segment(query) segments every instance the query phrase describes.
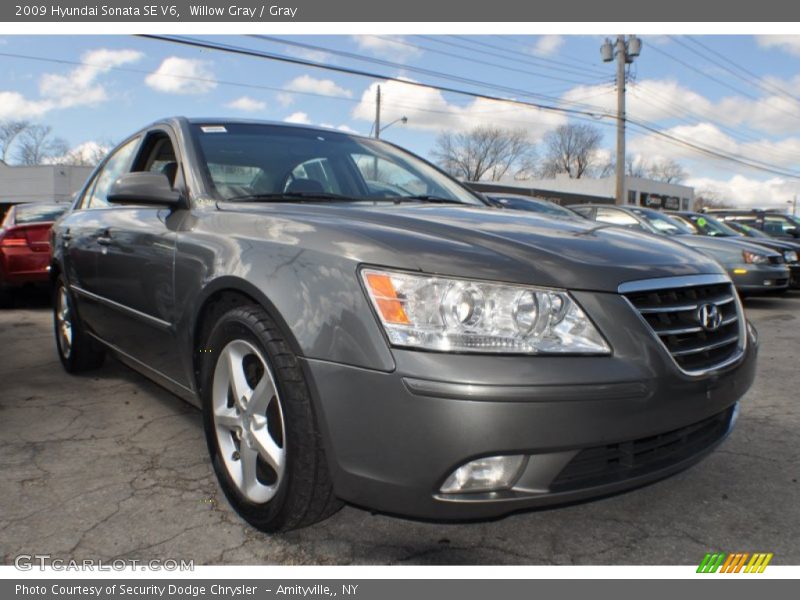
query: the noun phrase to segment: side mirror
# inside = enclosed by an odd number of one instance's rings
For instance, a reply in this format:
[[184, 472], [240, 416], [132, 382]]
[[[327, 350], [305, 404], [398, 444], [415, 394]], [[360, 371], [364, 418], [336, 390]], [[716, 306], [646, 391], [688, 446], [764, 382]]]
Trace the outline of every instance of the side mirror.
[[794, 237], [800, 237], [800, 232], [797, 227], [789, 227], [785, 229], [786, 233]]
[[173, 190], [166, 175], [153, 172], [133, 172], [124, 174], [115, 181], [107, 195], [108, 202], [116, 204], [138, 204], [174, 207], [182, 204], [182, 198], [179, 192]]

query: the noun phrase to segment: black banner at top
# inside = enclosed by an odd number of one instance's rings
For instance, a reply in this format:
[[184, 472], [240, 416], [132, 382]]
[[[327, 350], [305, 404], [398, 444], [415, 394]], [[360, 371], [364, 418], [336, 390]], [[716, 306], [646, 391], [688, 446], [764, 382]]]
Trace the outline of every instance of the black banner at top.
[[400, 2], [382, 2], [370, 0], [129, 0], [98, 2], [91, 0], [13, 0], [0, 3], [0, 22], [233, 22], [254, 23], [285, 22], [608, 22], [800, 22], [800, 3], [783, 0], [762, 0], [758, 2], [722, 3], [717, 0], [672, 0], [668, 2], [653, 2], [625, 0], [573, 0], [569, 2], [502, 0], [487, 2], [404, 0]]

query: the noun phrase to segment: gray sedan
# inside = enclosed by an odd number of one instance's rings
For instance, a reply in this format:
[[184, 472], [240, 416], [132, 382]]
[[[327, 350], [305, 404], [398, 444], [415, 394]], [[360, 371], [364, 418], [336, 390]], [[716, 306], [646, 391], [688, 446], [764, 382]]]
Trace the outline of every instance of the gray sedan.
[[347, 501], [385, 512], [435, 519], [486, 518], [522, 509], [603, 495], [652, 482], [694, 464], [724, 440], [734, 424], [739, 401], [754, 379], [758, 343], [728, 276], [717, 262], [669, 239], [581, 220], [561, 221], [487, 207], [478, 196], [425, 161], [391, 144], [338, 131], [263, 122], [174, 118], [157, 122], [126, 138], [92, 174], [67, 214], [53, 226], [54, 337], [62, 365], [71, 373], [98, 367], [109, 353], [202, 409], [210, 459], [227, 499], [248, 522], [266, 531], [289, 530], [322, 520]]
[[619, 226], [637, 228], [659, 236], [668, 236], [679, 242], [713, 258], [725, 267], [740, 294], [747, 295], [780, 293], [789, 289], [790, 273], [783, 253], [742, 240], [718, 238], [700, 235], [696, 235], [694, 231], [682, 222], [659, 211], [641, 207], [586, 204], [569, 207], [588, 218], [601, 222]]

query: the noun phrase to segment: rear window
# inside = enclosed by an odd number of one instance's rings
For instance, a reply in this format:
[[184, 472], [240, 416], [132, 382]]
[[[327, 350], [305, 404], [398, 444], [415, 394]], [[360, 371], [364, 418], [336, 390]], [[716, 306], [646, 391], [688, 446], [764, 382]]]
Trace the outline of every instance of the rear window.
[[42, 205], [31, 204], [27, 205], [18, 205], [15, 210], [15, 214], [14, 218], [15, 224], [23, 224], [54, 221], [60, 217], [66, 209], [66, 205]]

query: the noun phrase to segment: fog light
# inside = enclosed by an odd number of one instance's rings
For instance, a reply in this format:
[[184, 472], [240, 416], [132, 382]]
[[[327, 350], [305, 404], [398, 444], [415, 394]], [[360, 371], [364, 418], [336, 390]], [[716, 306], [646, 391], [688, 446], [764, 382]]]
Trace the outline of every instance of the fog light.
[[494, 456], [477, 459], [459, 467], [446, 479], [440, 491], [444, 493], [483, 492], [496, 491], [510, 488], [514, 483], [521, 472], [527, 460], [526, 456], [517, 455], [513, 456]]

